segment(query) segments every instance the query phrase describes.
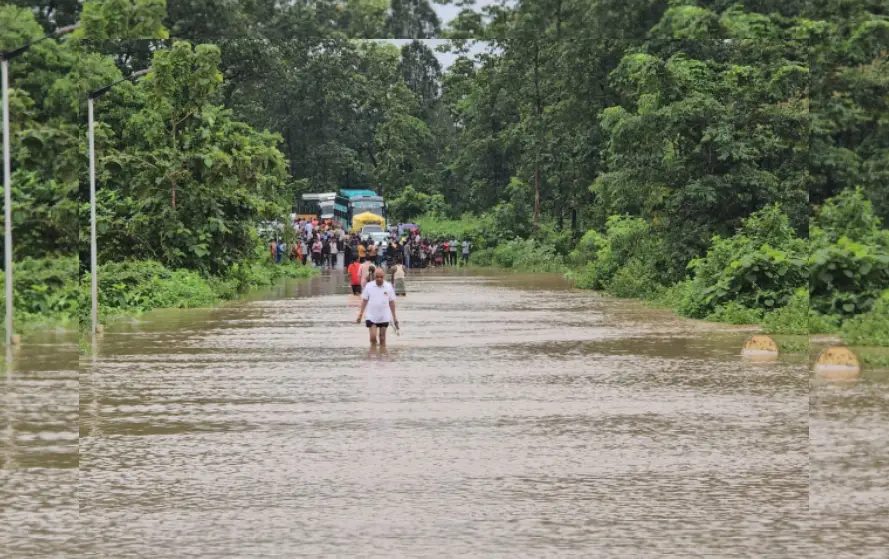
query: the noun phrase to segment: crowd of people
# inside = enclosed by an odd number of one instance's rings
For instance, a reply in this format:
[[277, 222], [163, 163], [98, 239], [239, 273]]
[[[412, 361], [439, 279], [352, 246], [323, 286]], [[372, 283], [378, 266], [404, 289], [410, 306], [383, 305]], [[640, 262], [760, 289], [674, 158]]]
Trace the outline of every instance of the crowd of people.
[[294, 219], [293, 226], [297, 239], [289, 248], [283, 241], [277, 240], [269, 243], [272, 262], [280, 262], [287, 255], [290, 260], [312, 265], [319, 268], [338, 269], [348, 269], [353, 262], [359, 262], [363, 259], [373, 263], [378, 268], [390, 268], [399, 264], [408, 269], [465, 265], [469, 263], [471, 247], [470, 241], [444, 238], [426, 239], [418, 228], [404, 229], [400, 226], [390, 228], [388, 236], [380, 240], [369, 238], [361, 239], [358, 233], [348, 233], [334, 221]]
[[[387, 329], [391, 321], [398, 332], [398, 323], [395, 313], [395, 298], [407, 296], [405, 282], [406, 270], [464, 265], [470, 262], [471, 241], [442, 238], [425, 239], [418, 227], [399, 226], [390, 228], [386, 234], [380, 232], [362, 239], [359, 233], [348, 233], [334, 221], [305, 220], [294, 217], [292, 225], [297, 240], [289, 247], [281, 240], [270, 241], [271, 261], [279, 263], [284, 259], [321, 268], [346, 270], [353, 294], [361, 297], [362, 303], [356, 322], [364, 322], [369, 332], [371, 344], [385, 346]], [[391, 282], [385, 282], [385, 270], [389, 270]]]

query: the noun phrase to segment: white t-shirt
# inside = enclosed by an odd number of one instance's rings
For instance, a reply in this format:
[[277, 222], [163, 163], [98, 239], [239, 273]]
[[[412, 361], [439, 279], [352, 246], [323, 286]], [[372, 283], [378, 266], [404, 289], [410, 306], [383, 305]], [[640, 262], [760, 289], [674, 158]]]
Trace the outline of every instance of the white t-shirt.
[[396, 300], [394, 288], [391, 283], [384, 281], [382, 286], [378, 286], [375, 281], [368, 283], [364, 288], [362, 295], [362, 299], [368, 302], [365, 311], [365, 319], [377, 324], [382, 323], [387, 323], [392, 321], [392, 315], [389, 303]]
[[462, 250], [463, 254], [469, 254], [470, 244], [468, 241], [464, 241], [462, 244]]

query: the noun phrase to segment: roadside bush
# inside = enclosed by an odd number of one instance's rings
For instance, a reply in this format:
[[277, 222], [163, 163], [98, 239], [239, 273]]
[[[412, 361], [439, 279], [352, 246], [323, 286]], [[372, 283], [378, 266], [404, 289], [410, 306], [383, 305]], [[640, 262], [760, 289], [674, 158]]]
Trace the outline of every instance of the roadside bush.
[[[838, 239], [837, 243], [815, 248], [810, 257], [812, 305], [814, 309], [823, 314], [837, 314], [849, 317], [869, 311], [881, 292], [889, 283], [889, 252], [879, 245], [857, 242], [844, 236]], [[816, 235], [821, 238], [821, 232], [817, 230]]]
[[716, 322], [737, 325], [752, 325], [760, 323], [763, 317], [763, 312], [759, 309], [747, 307], [735, 301], [731, 301], [717, 307], [708, 315], [704, 318]]
[[607, 291], [611, 294], [618, 297], [649, 299], [656, 295], [661, 287], [652, 267], [638, 258], [632, 258], [626, 265], [618, 269], [607, 285]]
[[[312, 268], [296, 263], [285, 262], [274, 264], [270, 262], [239, 264], [233, 267], [227, 277], [203, 276], [197, 272], [186, 270], [170, 270], [156, 261], [128, 261], [103, 264], [98, 270], [100, 315], [105, 318], [111, 315], [140, 313], [159, 308], [196, 308], [212, 306], [224, 300], [231, 299], [253, 287], [267, 286], [284, 277], [306, 277], [315, 273]], [[85, 276], [80, 287], [81, 302], [80, 309], [81, 321], [86, 325], [89, 311], [89, 276]]]
[[575, 246], [573, 232], [569, 229], [557, 230], [554, 223], [541, 223], [539, 228], [532, 237], [539, 244], [545, 246], [552, 246], [557, 254], [561, 255], [564, 262], [564, 257], [570, 254]]
[[879, 218], [875, 215], [871, 204], [859, 189], [846, 191], [827, 201], [813, 219], [810, 228], [812, 251], [807, 263], [811, 269], [810, 286], [812, 308], [823, 314], [833, 314], [849, 317], [869, 311], [889, 283], [889, 232], [882, 229]]
[[564, 265], [563, 258], [558, 254], [553, 246], [540, 243], [532, 239], [516, 239], [497, 246], [491, 253], [492, 264], [501, 267], [530, 272], [564, 272]]
[[425, 215], [416, 219], [415, 223], [421, 228], [422, 235], [426, 238], [456, 239], [459, 241], [468, 240], [472, 243], [475, 250], [479, 250], [488, 246], [495, 247], [495, 240], [499, 240], [499, 237], [492, 237], [494, 231], [489, 231], [486, 216], [475, 217], [470, 214], [466, 214], [458, 220], [447, 219]]
[[627, 216], [613, 216], [607, 219], [606, 231], [604, 235], [594, 232], [587, 232], [569, 256], [569, 260], [576, 265], [586, 265], [573, 275], [578, 287], [590, 289], [605, 290], [617, 296], [634, 297], [645, 297], [653, 295], [661, 284], [656, 270], [663, 260], [661, 240], [652, 233], [650, 225], [645, 219]]
[[583, 266], [596, 259], [597, 253], [604, 246], [605, 241], [602, 235], [596, 230], [588, 230], [581, 238], [575, 247], [569, 254], [568, 261], [575, 266]]
[[[192, 308], [212, 305], [220, 301], [220, 297], [209, 283], [198, 272], [182, 270], [170, 270], [156, 261], [129, 261], [104, 264], [98, 268], [99, 288], [99, 305], [102, 312], [142, 312], [157, 308]], [[84, 276], [83, 288], [88, 295], [89, 289], [89, 276]]]
[[494, 248], [485, 248], [476, 251], [471, 254], [471, 264], [477, 266], [483, 267], [494, 266]]
[[765, 314], [762, 321], [764, 332], [771, 334], [782, 334], [803, 335], [809, 333], [810, 325], [809, 326], [811, 312], [809, 304], [809, 294], [807, 289], [798, 289], [791, 298], [787, 305], [779, 309]]
[[777, 309], [787, 305], [796, 291], [808, 284], [805, 240], [797, 237], [787, 217], [776, 204], [765, 208], [745, 219], [741, 228], [733, 237], [726, 239], [716, 236], [705, 257], [693, 260], [688, 269], [694, 274], [691, 300], [682, 305], [682, 312], [688, 316], [703, 318], [712, 314], [726, 315], [735, 304], [748, 309], [757, 309], [760, 313]]
[[874, 346], [889, 346], [889, 291], [885, 291], [879, 300], [874, 303], [871, 310], [847, 320], [842, 325], [841, 332], [845, 342], [851, 345]]
[[808, 324], [809, 334], [826, 334], [838, 332], [842, 324], [842, 318], [837, 315], [823, 315], [814, 310], [810, 310]]
[[658, 287], [657, 292], [648, 300], [652, 305], [672, 309], [682, 314], [690, 316], [691, 313], [682, 312], [680, 309], [690, 301], [694, 286], [690, 280], [686, 280], [667, 287]]
[[[66, 323], [76, 317], [79, 304], [77, 286], [77, 276], [78, 262], [75, 257], [38, 259], [25, 258], [14, 264], [14, 318], [16, 331], [40, 323]], [[0, 307], [5, 306], [5, 274], [0, 274]], [[5, 323], [0, 327], [5, 331]]]
[[393, 219], [403, 222], [409, 222], [420, 216], [424, 215], [433, 217], [446, 218], [451, 210], [441, 193], [430, 195], [416, 190], [411, 184], [404, 187], [397, 197], [393, 198], [389, 201], [389, 210]]
[[303, 265], [298, 262], [283, 261], [277, 265], [270, 262], [254, 263], [242, 266], [241, 269], [246, 270], [246, 274], [241, 277], [237, 277], [237, 289], [242, 292], [251, 288], [268, 286], [283, 278], [295, 278], [308, 277], [317, 272], [312, 267]]

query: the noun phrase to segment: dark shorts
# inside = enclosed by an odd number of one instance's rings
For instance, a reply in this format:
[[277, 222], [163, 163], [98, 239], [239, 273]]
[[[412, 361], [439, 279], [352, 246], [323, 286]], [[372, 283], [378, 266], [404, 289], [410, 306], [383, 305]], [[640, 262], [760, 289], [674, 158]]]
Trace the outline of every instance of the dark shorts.
[[388, 322], [378, 323], [374, 323], [369, 320], [366, 320], [366, 328], [370, 328], [374, 326], [384, 329], [388, 327], [389, 323]]
[[352, 286], [351, 284], [352, 292], [352, 293], [356, 295], [360, 295], [362, 293], [361, 286], [360, 284], [353, 284]]

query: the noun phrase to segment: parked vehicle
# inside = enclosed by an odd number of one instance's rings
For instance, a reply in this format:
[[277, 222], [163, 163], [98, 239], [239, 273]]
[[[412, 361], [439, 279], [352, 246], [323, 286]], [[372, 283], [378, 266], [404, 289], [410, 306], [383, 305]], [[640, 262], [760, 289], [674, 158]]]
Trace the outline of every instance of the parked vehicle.
[[334, 219], [335, 215], [335, 199], [337, 195], [334, 191], [327, 193], [311, 193], [303, 194], [300, 200], [296, 202], [294, 209], [296, 217], [310, 220], [315, 219]]
[[[383, 235], [388, 238], [388, 234], [384, 231], [381, 225], [375, 224], [368, 224], [361, 228], [360, 233], [360, 239], [363, 241], [370, 239], [374, 235]], [[377, 240], [375, 237], [375, 242]]]
[[380, 231], [378, 232], [373, 232], [369, 233], [369, 238], [372, 242], [376, 243], [380, 243], [380, 248], [384, 250], [388, 248], [389, 240], [389, 233], [384, 231]]
[[373, 216], [375, 221], [385, 227], [387, 213], [384, 199], [371, 190], [341, 190], [336, 197], [336, 216], [344, 228], [351, 226], [355, 230], [359, 230], [363, 224], [356, 224], [356, 219], [360, 217], [366, 220]]
[[366, 212], [354, 217], [352, 221], [352, 231], [361, 232], [366, 227], [373, 226], [380, 230], [384, 230], [385, 222], [384, 218], [372, 213]]

